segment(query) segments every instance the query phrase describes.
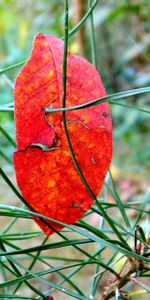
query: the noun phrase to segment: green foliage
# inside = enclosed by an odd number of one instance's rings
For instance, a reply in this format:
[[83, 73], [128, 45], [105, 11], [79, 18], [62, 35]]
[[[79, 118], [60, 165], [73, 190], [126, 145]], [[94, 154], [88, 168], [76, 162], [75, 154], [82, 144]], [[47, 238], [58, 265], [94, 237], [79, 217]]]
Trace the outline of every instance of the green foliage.
[[[128, 174], [134, 169], [140, 173], [144, 169], [147, 175], [150, 155], [148, 138], [149, 132], [150, 109], [149, 105], [150, 79], [147, 73], [149, 46], [147, 40], [149, 25], [148, 13], [150, 9], [149, 0], [134, 4], [134, 1], [116, 1], [114, 6], [107, 1], [101, 4], [96, 1], [88, 1], [87, 10], [81, 21], [74, 27], [70, 16], [69, 23], [70, 30], [68, 33], [67, 4], [66, 0], [65, 21], [65, 35], [61, 27], [64, 22], [63, 9], [63, 1], [26, 1], [3, 0], [0, 9], [1, 22], [0, 31], [2, 42], [0, 48], [1, 55], [0, 86], [1, 90], [0, 103], [0, 138], [1, 142], [0, 151], [0, 157], [1, 161], [0, 174], [2, 180], [1, 189], [5, 189], [1, 193], [0, 215], [3, 225], [0, 232], [0, 266], [1, 270], [0, 281], [0, 299], [48, 299], [48, 294], [57, 299], [80, 299], [84, 300], [97, 299], [129, 299], [143, 296], [146, 300], [146, 295], [150, 293], [150, 288], [147, 280], [143, 283], [142, 279], [150, 276], [149, 265], [150, 261], [149, 254], [148, 222], [150, 198], [150, 190], [145, 188], [145, 195], [130, 197], [128, 202], [124, 202], [113, 177], [113, 171], [108, 174], [101, 197], [97, 198], [93, 195], [77, 163], [65, 124], [65, 110], [66, 68], [68, 43], [77, 43], [76, 34], [87, 23], [90, 30], [90, 41], [91, 45], [87, 42], [89, 56], [94, 64], [99, 66], [108, 91], [110, 95], [102, 99], [93, 99], [93, 102], [69, 109], [83, 109], [88, 106], [97, 104], [104, 101], [109, 101], [112, 106], [112, 110], [114, 126], [114, 162], [122, 169], [127, 169]], [[27, 204], [13, 183], [13, 177], [12, 154], [15, 148], [13, 120], [13, 84], [17, 72], [23, 61], [27, 58], [33, 37], [37, 31], [46, 32], [64, 37], [65, 46], [63, 72], [63, 84], [64, 94], [61, 109], [68, 143], [75, 166], [80, 175], [81, 179], [95, 202], [88, 213], [78, 222], [74, 225], [68, 225], [38, 214], [29, 207], [31, 211], [21, 206]], [[44, 222], [49, 220], [59, 224], [65, 225], [65, 228], [50, 238], [45, 238], [44, 234], [35, 227], [32, 217], [41, 217]], [[135, 32], [135, 27], [141, 19], [143, 23], [142, 38], [140, 25]], [[69, 2], [69, 10], [72, 17], [73, 6]], [[104, 279], [105, 275], [112, 280], [112, 284]], [[106, 286], [105, 293], [102, 296], [102, 286]], [[47, 112], [53, 113], [56, 111], [46, 108]], [[94, 31], [94, 22], [97, 26]], [[100, 33], [101, 43], [98, 38]], [[143, 183], [143, 178], [139, 176]]]

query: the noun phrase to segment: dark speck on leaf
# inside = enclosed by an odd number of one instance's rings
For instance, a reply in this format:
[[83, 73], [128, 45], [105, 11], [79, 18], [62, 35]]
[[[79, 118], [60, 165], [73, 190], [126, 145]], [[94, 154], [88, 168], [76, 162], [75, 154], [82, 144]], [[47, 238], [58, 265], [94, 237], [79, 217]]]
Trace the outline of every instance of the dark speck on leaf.
[[102, 115], [105, 119], [106, 118], [108, 117], [108, 114], [105, 112], [103, 112]]
[[84, 201], [84, 199], [81, 199], [80, 202], [83, 203]]

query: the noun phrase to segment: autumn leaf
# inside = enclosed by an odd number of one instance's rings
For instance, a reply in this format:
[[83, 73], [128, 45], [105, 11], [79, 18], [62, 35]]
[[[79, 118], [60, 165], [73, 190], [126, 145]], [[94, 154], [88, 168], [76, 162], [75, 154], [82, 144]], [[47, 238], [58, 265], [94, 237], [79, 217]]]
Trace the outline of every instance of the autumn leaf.
[[[47, 35], [38, 34], [35, 38], [33, 47], [30, 58], [24, 66], [16, 79], [14, 95], [15, 101], [15, 119], [17, 150], [14, 154], [14, 163], [16, 174], [17, 182], [24, 198], [36, 212], [57, 220], [70, 224], [74, 223], [83, 216], [85, 212], [89, 209], [93, 201], [88, 193], [79, 176], [74, 166], [68, 146], [62, 122], [62, 113], [52, 113], [45, 116], [44, 108], [48, 106], [55, 108], [61, 107], [62, 91], [62, 75], [63, 41], [55, 37]], [[70, 138], [77, 161], [89, 186], [96, 196], [99, 192], [110, 165], [112, 154], [112, 126], [108, 103], [104, 103], [81, 110], [66, 111], [66, 118], [67, 126]], [[106, 95], [104, 88], [99, 75], [95, 67], [83, 58], [68, 53], [67, 78], [67, 91], [66, 106], [68, 107], [81, 104]], [[40, 220], [36, 218], [36, 221], [48, 236], [54, 232]], [[57, 231], [63, 227], [52, 222], [48, 222]]]

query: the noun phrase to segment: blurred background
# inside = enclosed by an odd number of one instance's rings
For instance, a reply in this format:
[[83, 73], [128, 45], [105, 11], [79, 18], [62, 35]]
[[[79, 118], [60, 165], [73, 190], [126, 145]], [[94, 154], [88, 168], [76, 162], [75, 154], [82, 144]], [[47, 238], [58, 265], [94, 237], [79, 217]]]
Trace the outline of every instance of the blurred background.
[[[150, 0], [101, 0], [96, 7], [94, 14], [95, 33], [98, 65], [98, 69], [105, 87], [108, 94], [115, 93], [120, 91], [149, 86], [150, 84]], [[114, 153], [111, 171], [121, 197], [122, 201], [127, 202], [136, 200], [143, 201], [146, 192], [150, 184], [150, 114], [117, 105], [111, 105], [114, 131]], [[0, 70], [25, 60], [29, 57], [32, 46], [33, 39], [37, 32], [63, 37], [64, 11], [64, 0], [42, 0], [0, 0]], [[5, 137], [1, 128], [4, 128], [11, 136], [15, 141], [15, 133], [13, 116], [12, 112], [0, 113], [0, 164], [7, 173], [13, 182], [15, 182], [12, 160], [12, 154], [14, 149]], [[72, 36], [69, 42], [71, 52], [85, 57], [90, 61], [92, 60], [91, 51], [91, 46], [89, 37], [90, 29], [90, 23], [88, 19], [78, 33]], [[6, 72], [4, 75], [0, 75], [0, 105], [13, 102], [13, 88], [16, 76], [19, 71], [19, 67]], [[87, 11], [88, 5], [88, 1], [84, 0], [69, 0], [70, 14], [70, 30], [75, 26]], [[149, 93], [124, 99], [123, 103], [149, 109], [150, 111], [150, 97]], [[16, 200], [1, 177], [0, 179], [0, 201], [2, 205], [7, 200], [7, 204], [16, 205]], [[14, 230], [24, 230], [25, 223], [20, 222], [19, 229], [16, 226]], [[6, 218], [2, 225], [7, 228]], [[71, 255], [66, 250], [62, 255]], [[93, 219], [93, 226], [97, 220]], [[86, 290], [86, 277], [84, 283]], [[39, 240], [34, 243], [38, 244]], [[25, 245], [24, 241], [21, 246]], [[130, 217], [132, 217], [132, 211]]]

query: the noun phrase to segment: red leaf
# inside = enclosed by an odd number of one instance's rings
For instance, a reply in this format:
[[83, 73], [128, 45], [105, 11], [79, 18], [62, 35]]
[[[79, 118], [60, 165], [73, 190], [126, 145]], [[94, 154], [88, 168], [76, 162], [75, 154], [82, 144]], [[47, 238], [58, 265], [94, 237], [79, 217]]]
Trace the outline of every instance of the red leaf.
[[[66, 223], [72, 224], [78, 220], [89, 208], [92, 203], [92, 200], [82, 182], [74, 166], [68, 147], [63, 127], [61, 113], [52, 113], [46, 118], [44, 112], [44, 107], [48, 106], [57, 107], [61, 107], [62, 89], [62, 70], [63, 42], [58, 38], [46, 35], [38, 34], [35, 39], [31, 55], [29, 59], [17, 77], [15, 87], [15, 112], [16, 134], [17, 145], [18, 151], [14, 153], [14, 162], [17, 181], [23, 195], [26, 200], [37, 212]], [[108, 103], [105, 103], [81, 110], [70, 111], [66, 113], [67, 125], [72, 145], [79, 165], [87, 181], [96, 196], [99, 192], [110, 165], [112, 154], [112, 126]], [[81, 104], [106, 95], [105, 91], [98, 73], [93, 65], [84, 59], [78, 56], [74, 56], [68, 53], [67, 81], [67, 96], [66, 105], [67, 107]], [[54, 232], [40, 220], [36, 220], [42, 229], [48, 234], [52, 234]], [[50, 148], [49, 151], [44, 151], [35, 144], [42, 144]], [[48, 222], [58, 231], [61, 226]]]

